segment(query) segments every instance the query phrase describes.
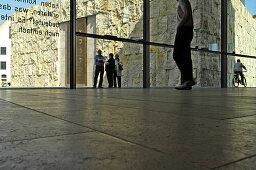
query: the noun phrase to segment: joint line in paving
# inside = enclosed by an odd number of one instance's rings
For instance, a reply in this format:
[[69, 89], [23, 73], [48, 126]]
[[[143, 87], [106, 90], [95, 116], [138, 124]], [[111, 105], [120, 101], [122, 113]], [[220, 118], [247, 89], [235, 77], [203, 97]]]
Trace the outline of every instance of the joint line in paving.
[[256, 157], [256, 154], [249, 156], [236, 160], [222, 165], [217, 167], [211, 168], [212, 169], [217, 169], [225, 167], [230, 165], [233, 164], [246, 160], [251, 158]]
[[250, 114], [252, 115], [247, 115], [234, 117], [227, 118], [219, 119], [220, 120], [230, 120], [235, 119], [244, 118], [256, 116], [256, 114]]
[[[192, 117], [197, 117], [203, 119], [216, 120], [220, 120], [222, 119], [214, 118], [210, 118], [198, 116], [193, 115]], [[50, 99], [55, 99], [70, 100], [62, 97], [55, 97], [42, 95], [45, 97], [52, 98]], [[111, 103], [107, 104], [102, 104], [100, 105], [112, 106], [116, 107], [120, 107], [120, 105], [110, 104]], [[124, 108], [128, 108], [128, 109], [132, 108], [133, 109], [138, 109], [136, 110], [140, 109], [140, 107], [136, 107], [122, 106]], [[165, 111], [161, 111], [159, 112], [166, 113], [171, 114], [177, 116], [177, 114]], [[144, 110], [151, 111], [157, 111], [157, 112], [159, 111], [155, 110], [144, 108]], [[155, 101], [149, 100], [136, 100], [139, 101], [150, 101], [154, 102]], [[181, 116], [186, 117], [190, 115], [178, 115]], [[84, 96], [86, 95], [81, 95], [77, 94], [76, 95], [80, 96]], [[112, 97], [108, 97], [104, 96], [107, 98], [114, 98]], [[125, 99], [126, 100], [133, 100], [131, 99]], [[174, 103], [177, 104], [182, 104], [180, 103]], [[124, 98], [118, 98], [120, 99], [124, 99]], [[156, 101], [159, 102], [161, 101]], [[90, 94], [89, 96], [91, 96]]]
[[98, 129], [90, 127], [85, 125], [70, 121], [71, 120], [66, 120], [66, 119], [55, 116], [47, 113], [30, 108], [13, 102], [12, 102], [4, 99], [0, 99], [2, 100], [15, 105], [25, 108], [29, 110], [35, 111], [35, 112], [43, 114], [60, 120], [76, 125], [89, 129], [102, 134], [112, 137], [130, 144], [139, 146], [146, 149], [155, 151], [156, 152], [166, 155], [170, 155], [171, 154], [162, 151], [156, 148], [154, 148], [139, 144], [140, 143], [133, 142], [121, 137], [114, 135]]
[[93, 131], [88, 131], [84, 132], [70, 133], [65, 134], [55, 135], [54, 135], [39, 137], [32, 138], [26, 139], [10, 140], [0, 142], [0, 144], [14, 142], [30, 141], [35, 140], [44, 139], [57, 137], [68, 136], [83, 134], [95, 132]]

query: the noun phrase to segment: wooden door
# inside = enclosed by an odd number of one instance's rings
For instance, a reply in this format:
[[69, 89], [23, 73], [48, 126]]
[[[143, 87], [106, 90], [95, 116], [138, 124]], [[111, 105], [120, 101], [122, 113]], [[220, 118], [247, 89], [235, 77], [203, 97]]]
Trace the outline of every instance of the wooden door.
[[[87, 38], [85, 37], [76, 37], [76, 85], [79, 87], [87, 86]], [[67, 84], [70, 85], [70, 26], [68, 22], [67, 43], [68, 41], [67, 56]], [[82, 32], [86, 33], [87, 31], [87, 27], [86, 18], [79, 18], [81, 19], [77, 19], [77, 24], [76, 29], [78, 32]]]

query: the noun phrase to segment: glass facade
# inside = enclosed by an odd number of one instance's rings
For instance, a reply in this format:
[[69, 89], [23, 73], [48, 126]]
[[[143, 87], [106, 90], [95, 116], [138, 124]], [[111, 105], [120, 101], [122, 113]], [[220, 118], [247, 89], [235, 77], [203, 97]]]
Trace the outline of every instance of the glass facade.
[[[122, 87], [143, 87], [143, 82], [149, 81], [151, 87], [172, 87], [180, 84], [180, 73], [173, 58], [173, 48], [177, 27], [177, 10], [178, 4], [177, 0], [136, 0], [132, 1], [126, 0], [90, 0], [86, 1], [76, 0], [76, 59], [76, 87], [93, 87], [95, 68], [94, 58], [100, 48], [106, 60], [109, 53], [118, 54], [123, 63], [122, 80]], [[5, 59], [0, 63], [5, 62], [6, 72], [0, 73], [6, 76], [12, 87], [70, 87], [70, 78], [72, 69], [71, 64], [72, 55], [70, 55], [71, 50], [70, 5], [70, 0], [36, 0], [38, 1], [0, 2], [0, 16], [1, 56], [6, 55]], [[221, 37], [222, 33], [221, 24], [221, 0], [204, 1], [196, 0], [191, 1], [194, 25], [193, 33], [194, 37], [192, 43], [193, 76], [199, 87], [221, 87]], [[227, 50], [228, 54], [227, 61], [227, 82], [229, 87], [233, 86], [234, 65], [239, 58], [248, 67], [248, 86], [254, 87], [254, 79], [256, 72], [255, 58], [246, 58], [246, 55], [256, 56], [256, 21], [247, 10], [244, 1], [238, 0], [229, 0], [227, 4]], [[148, 71], [149, 77], [144, 79], [143, 69]], [[103, 86], [107, 87], [107, 76], [105, 72]], [[149, 66], [143, 65], [147, 59]], [[149, 10], [151, 15], [146, 15]], [[145, 28], [150, 28], [147, 33]], [[149, 50], [145, 48], [147, 43]], [[148, 8], [144, 7], [148, 4]]]
[[247, 78], [247, 87], [256, 87], [255, 80], [255, 71], [256, 67], [255, 59], [245, 57], [241, 55], [256, 56], [256, 20], [251, 12], [247, 9], [245, 5], [245, 1], [236, 0], [228, 1], [228, 21], [227, 25], [228, 29], [227, 39], [228, 39], [228, 53], [242, 54], [240, 55], [236, 55], [228, 57], [228, 77], [229, 87], [233, 87], [234, 67], [238, 59], [247, 67], [247, 73], [245, 69], [242, 70]]

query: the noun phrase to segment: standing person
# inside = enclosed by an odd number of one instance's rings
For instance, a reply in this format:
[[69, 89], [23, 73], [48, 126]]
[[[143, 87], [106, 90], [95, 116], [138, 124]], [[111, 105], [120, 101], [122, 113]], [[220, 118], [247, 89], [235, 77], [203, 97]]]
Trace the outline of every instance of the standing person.
[[121, 59], [120, 59], [118, 54], [116, 54], [115, 57], [115, 65], [114, 80], [114, 85], [115, 89], [117, 87], [116, 80], [117, 78], [118, 82], [118, 88], [121, 88], [121, 79], [123, 67], [123, 63], [122, 63]]
[[104, 71], [104, 57], [102, 55], [102, 51], [100, 50], [98, 50], [98, 55], [96, 55], [94, 59], [95, 59], [95, 64], [96, 66], [94, 78], [94, 83], [93, 88], [96, 88], [97, 84], [98, 76], [100, 72], [100, 81], [98, 85], [98, 88], [102, 88], [103, 79]]
[[106, 61], [106, 66], [107, 78], [109, 85], [108, 87], [111, 88], [113, 87], [113, 79], [115, 68], [115, 61], [113, 57], [113, 53], [110, 53], [109, 56], [109, 58], [107, 62]]
[[177, 0], [179, 4], [178, 3], [177, 18], [177, 30], [174, 47], [173, 57], [181, 73], [181, 85], [176, 87], [176, 89], [181, 90], [191, 90], [193, 85], [195, 85], [195, 83], [193, 79], [192, 67], [191, 50], [190, 48], [192, 39], [193, 39], [193, 26], [194, 28], [193, 22], [192, 9], [189, 0]]

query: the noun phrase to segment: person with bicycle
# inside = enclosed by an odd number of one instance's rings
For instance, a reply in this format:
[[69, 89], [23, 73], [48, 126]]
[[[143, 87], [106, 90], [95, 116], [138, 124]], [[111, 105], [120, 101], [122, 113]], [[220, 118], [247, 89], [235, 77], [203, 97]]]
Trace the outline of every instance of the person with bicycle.
[[238, 59], [236, 64], [234, 66], [234, 71], [235, 75], [238, 75], [236, 76], [240, 75], [242, 83], [243, 86], [244, 84], [244, 80], [243, 69], [245, 69], [247, 71], [246, 67], [240, 62], [240, 59]]

